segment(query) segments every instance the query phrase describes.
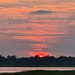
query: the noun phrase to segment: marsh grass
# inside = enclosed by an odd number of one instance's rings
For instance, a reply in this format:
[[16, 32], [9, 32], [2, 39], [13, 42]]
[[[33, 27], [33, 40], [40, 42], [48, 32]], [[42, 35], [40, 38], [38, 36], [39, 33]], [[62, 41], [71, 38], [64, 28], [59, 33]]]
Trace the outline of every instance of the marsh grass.
[[9, 74], [5, 73], [7, 74], [3, 73], [5, 74], [0, 74], [1, 75], [75, 75], [75, 71], [48, 71], [40, 70], [36, 70], [34, 71], [29, 71], [17, 73], [7, 73]]

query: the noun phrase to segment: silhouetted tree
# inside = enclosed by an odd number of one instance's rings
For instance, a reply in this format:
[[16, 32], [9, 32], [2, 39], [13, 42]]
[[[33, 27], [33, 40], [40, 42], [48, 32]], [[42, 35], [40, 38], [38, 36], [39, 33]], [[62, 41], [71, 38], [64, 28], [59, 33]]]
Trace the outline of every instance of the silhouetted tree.
[[61, 56], [57, 58], [56, 58], [53, 56], [46, 56], [41, 58], [37, 56], [33, 57], [25, 58], [26, 57], [18, 58], [15, 56], [9, 56], [11, 55], [7, 56], [7, 58], [4, 57], [0, 55], [0, 66], [2, 67], [3, 66], [14, 67], [18, 66], [17, 67], [21, 66], [19, 67], [33, 66], [63, 66], [67, 67], [65, 66], [71, 67], [69, 66], [74, 67], [75, 65], [75, 57], [70, 57], [72, 56], [67, 57], [65, 56]]

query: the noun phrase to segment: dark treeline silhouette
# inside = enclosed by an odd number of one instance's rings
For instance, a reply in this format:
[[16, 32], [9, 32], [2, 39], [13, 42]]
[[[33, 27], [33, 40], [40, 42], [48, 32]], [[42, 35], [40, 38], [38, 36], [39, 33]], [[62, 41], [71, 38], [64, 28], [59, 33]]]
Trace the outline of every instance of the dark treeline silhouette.
[[33, 67], [31, 66], [36, 67], [38, 66], [39, 68], [40, 66], [43, 67], [75, 67], [75, 57], [69, 57], [71, 56], [67, 57], [65, 56], [61, 56], [57, 58], [56, 58], [53, 56], [46, 56], [42, 58], [38, 57], [38, 56], [26, 58], [27, 57], [18, 58], [15, 56], [7, 56], [6, 58], [0, 55], [0, 67]]

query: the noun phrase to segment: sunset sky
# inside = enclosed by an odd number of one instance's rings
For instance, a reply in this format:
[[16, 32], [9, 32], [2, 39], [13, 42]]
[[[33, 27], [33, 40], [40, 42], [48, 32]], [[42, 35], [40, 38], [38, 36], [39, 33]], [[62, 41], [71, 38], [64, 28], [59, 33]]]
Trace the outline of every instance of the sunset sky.
[[55, 56], [57, 57], [62, 55], [65, 56], [75, 56], [75, 0], [0, 0], [0, 55], [6, 56], [11, 55], [16, 55], [18, 57], [26, 57], [33, 56], [41, 54], [46, 55]]

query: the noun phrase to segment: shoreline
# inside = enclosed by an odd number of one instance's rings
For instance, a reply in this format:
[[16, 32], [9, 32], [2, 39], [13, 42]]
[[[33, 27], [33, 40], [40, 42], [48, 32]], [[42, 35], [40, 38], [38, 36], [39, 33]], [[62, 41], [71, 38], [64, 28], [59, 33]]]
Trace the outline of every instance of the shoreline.
[[59, 74], [64, 75], [75, 75], [75, 70], [65, 71], [50, 71], [42, 70], [38, 70], [32, 71], [34, 70], [30, 71], [26, 71], [14, 73], [1, 73], [0, 75], [61, 75]]
[[0, 73], [15, 73], [20, 72], [33, 71], [39, 70], [42, 71], [40, 70], [47, 71], [74, 71], [75, 69], [75, 67], [1, 67], [0, 69]]

